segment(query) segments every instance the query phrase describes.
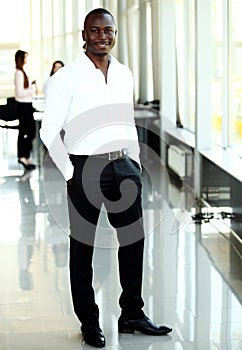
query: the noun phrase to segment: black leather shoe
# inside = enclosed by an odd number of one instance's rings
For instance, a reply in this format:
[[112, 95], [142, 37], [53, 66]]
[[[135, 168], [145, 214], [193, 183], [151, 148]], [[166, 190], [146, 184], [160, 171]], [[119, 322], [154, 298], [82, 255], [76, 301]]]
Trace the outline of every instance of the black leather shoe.
[[95, 324], [83, 325], [81, 328], [83, 340], [85, 341], [85, 343], [95, 347], [101, 348], [105, 346], [105, 338], [103, 333], [102, 332], [101, 328], [100, 328], [98, 323]]
[[166, 334], [171, 332], [173, 330], [172, 329], [166, 326], [158, 326], [151, 321], [147, 316], [137, 320], [130, 320], [124, 319], [120, 316], [118, 323], [118, 329], [119, 333], [135, 333], [133, 332], [138, 331], [140, 332], [147, 335], [158, 335], [158, 336], [162, 335], [166, 335]]

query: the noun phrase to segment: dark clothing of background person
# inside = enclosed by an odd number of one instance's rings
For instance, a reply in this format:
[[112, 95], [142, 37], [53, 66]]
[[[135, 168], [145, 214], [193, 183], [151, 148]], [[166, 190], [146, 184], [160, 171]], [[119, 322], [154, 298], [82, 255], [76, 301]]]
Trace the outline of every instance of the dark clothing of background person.
[[35, 122], [33, 116], [33, 108], [32, 103], [24, 102], [18, 102], [18, 106], [19, 126], [19, 132], [17, 144], [18, 157], [19, 159], [25, 157], [23, 158], [29, 159], [31, 154], [32, 149], [33, 141], [35, 137]]
[[33, 140], [35, 136], [35, 123], [33, 115], [32, 96], [34, 91], [36, 90], [35, 81], [31, 83], [24, 69], [24, 65], [26, 65], [27, 61], [28, 53], [22, 50], [18, 50], [15, 55], [16, 70], [14, 79], [15, 89], [15, 100], [17, 101], [18, 105], [19, 131], [17, 146], [18, 158], [18, 162], [23, 165], [25, 170], [33, 170], [35, 167], [30, 157], [33, 145]]

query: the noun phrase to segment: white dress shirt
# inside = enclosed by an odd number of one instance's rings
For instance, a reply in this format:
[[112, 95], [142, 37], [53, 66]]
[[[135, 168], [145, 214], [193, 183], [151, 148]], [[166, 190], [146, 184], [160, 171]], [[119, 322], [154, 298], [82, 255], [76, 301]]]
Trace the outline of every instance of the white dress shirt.
[[[73, 171], [73, 167], [69, 159], [69, 154], [82, 155], [90, 155], [120, 150], [126, 148], [128, 155], [139, 163], [139, 147], [137, 133], [134, 121], [133, 90], [133, 77], [129, 68], [121, 64], [111, 55], [106, 82], [103, 74], [83, 52], [80, 58], [59, 70], [49, 79], [46, 94], [46, 98], [45, 109], [40, 132], [41, 138], [47, 147], [52, 158], [62, 173], [66, 180], [72, 179]], [[60, 131], [64, 128], [65, 134], [63, 142], [60, 136]]]

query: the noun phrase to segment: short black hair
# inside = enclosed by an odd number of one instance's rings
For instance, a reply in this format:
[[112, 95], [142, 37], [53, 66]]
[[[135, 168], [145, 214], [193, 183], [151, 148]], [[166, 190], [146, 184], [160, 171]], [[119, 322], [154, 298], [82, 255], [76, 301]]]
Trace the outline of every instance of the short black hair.
[[86, 24], [89, 17], [94, 14], [105, 14], [111, 16], [111, 19], [112, 17], [114, 24], [115, 22], [113, 15], [110, 12], [104, 8], [97, 8], [95, 9], [90, 11], [86, 16], [84, 22], [84, 29], [86, 28]]

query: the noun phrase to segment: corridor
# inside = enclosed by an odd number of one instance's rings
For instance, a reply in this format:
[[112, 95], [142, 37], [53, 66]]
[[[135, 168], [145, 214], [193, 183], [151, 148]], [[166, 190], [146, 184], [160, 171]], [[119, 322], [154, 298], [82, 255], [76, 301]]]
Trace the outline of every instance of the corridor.
[[[115, 233], [108, 223], [104, 211], [100, 218], [94, 262], [94, 285], [100, 312], [100, 322], [106, 337], [106, 349], [119, 350], [242, 350], [242, 268], [241, 259], [229, 240], [229, 219], [223, 221], [215, 218], [202, 224], [194, 223], [192, 217], [195, 212], [194, 199], [190, 191], [182, 187], [178, 188], [170, 181], [165, 169], [160, 172], [148, 164], [143, 176], [143, 191], [144, 217], [146, 232], [143, 295], [145, 302], [145, 313], [156, 322], [170, 325], [174, 332], [162, 337], [151, 337], [140, 334], [118, 334], [117, 322], [119, 315], [118, 299], [121, 290], [118, 277], [117, 254], [117, 243]], [[16, 160], [16, 143], [17, 131], [1, 129], [0, 166], [0, 205], [1, 211], [0, 232], [0, 278], [1, 282], [0, 297], [0, 350], [71, 350], [90, 349], [91, 347], [82, 343], [80, 333], [80, 326], [74, 314], [71, 301], [68, 268], [68, 222], [65, 193], [65, 184], [61, 176], [48, 160], [34, 171], [25, 173]], [[39, 158], [35, 152], [34, 157]]]

